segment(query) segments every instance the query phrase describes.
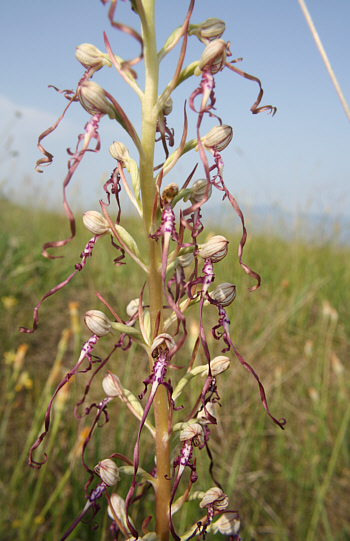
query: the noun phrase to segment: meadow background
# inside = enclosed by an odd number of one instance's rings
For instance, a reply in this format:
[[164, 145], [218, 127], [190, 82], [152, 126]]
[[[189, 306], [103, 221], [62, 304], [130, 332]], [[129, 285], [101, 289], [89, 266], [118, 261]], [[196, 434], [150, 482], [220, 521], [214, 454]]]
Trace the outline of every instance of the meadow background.
[[[262, 275], [262, 287], [255, 293], [248, 293], [249, 279], [236, 262], [236, 248], [239, 238], [233, 215], [214, 229], [230, 239], [229, 256], [216, 266], [216, 283], [229, 280], [237, 285], [237, 298], [228, 310], [235, 345], [261, 377], [266, 389], [270, 409], [275, 416], [287, 418], [286, 431], [281, 431], [271, 422], [261, 405], [256, 383], [233, 357], [229, 374], [219, 381], [222, 408], [217, 411], [218, 425], [212, 428], [211, 447], [215, 462], [215, 474], [230, 497], [230, 507], [240, 510], [243, 540], [267, 540], [344, 541], [350, 538], [349, 511], [350, 461], [349, 423], [350, 419], [349, 348], [350, 323], [348, 313], [350, 291], [349, 246], [338, 244], [336, 227], [328, 240], [322, 240], [316, 230], [296, 228], [286, 240], [282, 235], [284, 226], [255, 230], [252, 222], [244, 259]], [[40, 253], [42, 243], [68, 229], [63, 215], [17, 206], [3, 199], [0, 203], [2, 222], [0, 246], [1, 268], [1, 350], [0, 495], [5, 511], [0, 514], [0, 540], [56, 540], [79, 513], [84, 503], [83, 485], [87, 478], [79, 460], [79, 443], [93, 419], [74, 420], [72, 411], [87, 382], [88, 374], [75, 377], [56, 400], [50, 434], [43, 445], [49, 457], [46, 465], [38, 472], [27, 467], [27, 453], [42, 425], [46, 404], [57, 383], [75, 362], [83, 342], [89, 337], [82, 322], [85, 310], [100, 307], [93, 291], [103, 294], [123, 317], [126, 304], [139, 293], [142, 277], [129, 263], [116, 268], [112, 265], [113, 254], [100, 243], [83, 271], [63, 290], [44, 302], [40, 312], [39, 329], [32, 335], [18, 334], [19, 325], [30, 326], [33, 307], [44, 293], [70, 273], [89, 237], [78, 219], [78, 237], [65, 250], [65, 259], [45, 260]], [[111, 419], [109, 424], [96, 432], [86, 457], [91, 465], [115, 450], [129, 455], [133, 452], [130, 432], [138, 429], [119, 401], [110, 405]], [[135, 395], [143, 389], [135, 378], [143, 358], [136, 346], [130, 351], [111, 359], [109, 367]], [[98, 531], [92, 532], [89, 525], [81, 525], [71, 537], [76, 540], [109, 539], [106, 505], [102, 502]], [[187, 504], [175, 523], [195, 521], [193, 504]], [[189, 355], [198, 330], [195, 316], [191, 323], [187, 349]], [[112, 337], [99, 342], [97, 354], [102, 355], [114, 343]], [[140, 232], [131, 218], [122, 222], [138, 240]], [[89, 402], [103, 398], [102, 386], [94, 385]], [[208, 308], [207, 321], [215, 321], [216, 311]], [[208, 459], [199, 473], [207, 477]], [[147, 458], [147, 435], [142, 449]], [[205, 363], [200, 355], [196, 363]]]

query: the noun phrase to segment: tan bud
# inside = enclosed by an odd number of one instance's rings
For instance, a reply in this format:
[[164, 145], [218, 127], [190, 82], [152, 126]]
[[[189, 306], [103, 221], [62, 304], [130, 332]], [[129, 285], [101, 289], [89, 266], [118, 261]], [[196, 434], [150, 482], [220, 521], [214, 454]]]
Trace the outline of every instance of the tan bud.
[[204, 259], [210, 258], [213, 264], [214, 263], [221, 261], [226, 255], [228, 251], [228, 242], [226, 238], [221, 235], [218, 235], [213, 237], [203, 244], [199, 246], [199, 255]]
[[193, 254], [191, 253], [186, 253], [188, 254], [184, 254], [178, 257], [178, 265], [185, 269], [187, 267], [192, 263], [193, 259]]
[[151, 347], [151, 353], [152, 357], [157, 357], [158, 353], [158, 348], [161, 347], [165, 349], [170, 350], [175, 346], [175, 342], [171, 336], [169, 334], [165, 333], [160, 333], [154, 340]]
[[218, 487], [213, 487], [207, 491], [206, 491], [205, 495], [199, 504], [202, 509], [210, 505], [212, 505], [214, 509], [220, 510], [224, 510], [228, 507], [229, 501], [228, 496]]
[[139, 298], [138, 298], [129, 302], [129, 303], [126, 308], [127, 315], [131, 318], [139, 311], [139, 302], [140, 302]]
[[109, 397], [114, 398], [119, 396], [120, 392], [116, 384], [116, 380], [122, 389], [122, 387], [118, 377], [109, 373], [104, 378], [102, 382], [102, 386], [105, 393], [107, 397]]
[[213, 291], [209, 293], [210, 297], [219, 302], [222, 307], [226, 307], [232, 303], [236, 296], [236, 286], [230, 283], [222, 283], [216, 287]]
[[[197, 203], [201, 201], [204, 197], [207, 189], [208, 183], [209, 182], [205, 179], [200, 179], [196, 181], [195, 181], [191, 188], [191, 192], [189, 196], [190, 201], [193, 203]], [[208, 200], [211, 196], [212, 192], [212, 186], [213, 185], [209, 184], [208, 193]]]
[[[114, 493], [110, 496], [110, 503], [115, 513], [119, 519], [120, 519], [123, 523], [126, 517], [125, 512], [125, 502], [118, 494]], [[109, 505], [108, 507], [108, 514], [112, 520], [115, 520], [113, 513]]]
[[127, 148], [123, 143], [119, 142], [113, 142], [113, 144], [109, 146], [109, 151], [112, 157], [117, 160], [121, 162], [123, 167], [127, 167], [127, 165], [130, 159], [130, 156]]
[[212, 152], [216, 150], [216, 151], [220, 152], [226, 148], [231, 141], [233, 137], [233, 131], [232, 127], [223, 124], [213, 127], [202, 139], [202, 143], [205, 149]]
[[240, 522], [238, 513], [232, 512], [222, 514], [220, 518], [215, 522], [216, 530], [222, 534], [228, 536], [233, 536], [238, 534], [240, 527]]
[[99, 475], [103, 482], [108, 486], [112, 486], [116, 484], [119, 479], [119, 470], [117, 466], [113, 460], [109, 459], [105, 459], [101, 461], [95, 466], [94, 470], [97, 475]]
[[169, 115], [172, 111], [173, 107], [173, 101], [171, 97], [169, 97], [165, 103], [165, 104], [163, 108], [163, 112], [164, 116], [165, 116]]
[[109, 224], [103, 215], [97, 211], [88, 211], [83, 214], [83, 224], [92, 234], [97, 235], [103, 235], [110, 232]]
[[109, 59], [107, 54], [101, 52], [98, 48], [91, 44], [84, 43], [77, 47], [75, 55], [78, 61], [87, 69], [91, 68], [95, 68], [94, 71], [101, 69], [105, 65], [111, 68], [111, 63]]
[[224, 356], [218, 356], [213, 359], [212, 359], [210, 363], [211, 371], [212, 375], [215, 377], [229, 368], [230, 364], [230, 360], [228, 357]]
[[162, 199], [163, 203], [171, 203], [176, 195], [178, 194], [179, 190], [178, 185], [175, 183], [171, 183], [164, 188], [162, 192]]
[[111, 330], [111, 323], [103, 312], [96, 310], [91, 310], [86, 312], [84, 320], [86, 325], [93, 334], [99, 337], [106, 336]]
[[182, 430], [180, 434], [180, 441], [183, 441], [192, 440], [194, 446], [197, 447], [204, 443], [204, 431], [201, 425], [197, 423], [192, 423]]
[[103, 114], [107, 114], [110, 118], [114, 119], [116, 118], [115, 113], [109, 101], [108, 100], [102, 87], [93, 81], [88, 80], [80, 84], [78, 88], [77, 93], [80, 103], [87, 112], [92, 115], [99, 113]]
[[225, 65], [226, 59], [226, 49], [227, 49], [225, 41], [221, 39], [215, 39], [207, 44], [203, 52], [198, 65], [194, 72], [195, 75], [199, 75], [205, 68], [209, 68], [211, 73], [215, 74], [222, 70]]
[[190, 26], [188, 31], [189, 35], [195, 35], [204, 43], [220, 38], [225, 30], [225, 23], [221, 20], [217, 18], [209, 18], [202, 23], [196, 25], [194, 24]]

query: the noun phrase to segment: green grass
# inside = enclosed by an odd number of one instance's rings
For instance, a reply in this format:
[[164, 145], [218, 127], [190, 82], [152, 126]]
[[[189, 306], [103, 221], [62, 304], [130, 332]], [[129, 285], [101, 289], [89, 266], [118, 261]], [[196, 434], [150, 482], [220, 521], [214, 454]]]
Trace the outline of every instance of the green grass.
[[[241, 536], [246, 541], [273, 540], [342, 541], [350, 538], [348, 514], [348, 495], [350, 484], [349, 397], [349, 349], [350, 321], [347, 314], [350, 300], [349, 248], [297, 240], [286, 242], [272, 233], [250, 235], [243, 259], [262, 275], [262, 287], [251, 294], [248, 290], [253, 284], [236, 261], [237, 238], [224, 231], [214, 231], [226, 235], [230, 241], [229, 256], [215, 266], [216, 282], [231, 281], [237, 285], [237, 299], [228, 309], [234, 345], [259, 374], [265, 387], [270, 410], [275, 417], [288, 419], [284, 432], [272, 423], [262, 407], [256, 382], [233, 356], [229, 375], [217, 378], [222, 408], [217, 407], [218, 425], [211, 428], [210, 446], [215, 460], [214, 474], [230, 497], [230, 508], [239, 510], [242, 522]], [[99, 291], [124, 319], [126, 303], [139, 295], [144, 276], [130, 263], [114, 268], [112, 261], [119, 254], [109, 248], [107, 237], [99, 241], [85, 269], [64, 289], [44, 302], [40, 311], [39, 328], [33, 335], [18, 334], [18, 326], [30, 326], [33, 308], [43, 294], [71, 273], [90, 235], [78, 223], [78, 237], [64, 250], [65, 258], [49, 261], [41, 258], [40, 249], [44, 241], [67, 237], [68, 227], [64, 217], [25, 209], [0, 201], [3, 226], [0, 239], [1, 275], [0, 287], [1, 311], [1, 446], [0, 496], [5, 510], [0, 517], [0, 540], [21, 540], [58, 539], [84, 506], [83, 486], [87, 477], [73, 448], [78, 436], [93, 419], [74, 420], [72, 411], [88, 379], [88, 374], [73, 378], [68, 391], [55, 411], [50, 435], [46, 438], [44, 448], [49, 456], [47, 464], [38, 472], [30, 469], [23, 453], [34, 440], [42, 425], [45, 405], [59, 380], [74, 364], [82, 344], [89, 337], [84, 327], [79, 329], [67, 305], [77, 301], [80, 324], [87, 309], [104, 309], [93, 291]], [[90, 466], [116, 450], [131, 457], [137, 424], [119, 401], [109, 407], [111, 420], [104, 428], [96, 430], [86, 457]], [[143, 355], [133, 347], [128, 353], [120, 352], [111, 359], [110, 369], [119, 376], [123, 384], [137, 395], [143, 388], [141, 382], [148, 374]], [[88, 525], [80, 525], [71, 539], [109, 539], [106, 505], [104, 501], [98, 519], [101, 527], [93, 533]], [[199, 479], [193, 490], [205, 490], [213, 484], [208, 479], [208, 460], [203, 449], [197, 460]], [[199, 517], [196, 503], [187, 503], [174, 518], [175, 526], [184, 523], [189, 526]], [[143, 464], [152, 470], [151, 439], [144, 430], [142, 444]], [[210, 337], [210, 322], [216, 323], [217, 310], [208, 306], [206, 318], [210, 348], [217, 355], [221, 350]], [[197, 311], [193, 308], [192, 320], [186, 353], [190, 354], [196, 330]], [[98, 342], [96, 354], [104, 356], [113, 343], [113, 337]], [[151, 514], [151, 507], [140, 503], [134, 510], [135, 518]], [[102, 388], [98, 385], [91, 389], [90, 402], [103, 399]], [[121, 222], [138, 240], [140, 236], [137, 224]], [[183, 400], [199, 391], [200, 382], [194, 380], [191, 390], [184, 393]], [[117, 490], [124, 496], [131, 478], [123, 478]], [[178, 373], [169, 372], [173, 385], [178, 381]], [[62, 336], [62, 330], [73, 327], [73, 331]], [[205, 363], [200, 353], [195, 363]], [[19, 364], [21, 351], [25, 362]], [[174, 412], [174, 420], [182, 414]]]

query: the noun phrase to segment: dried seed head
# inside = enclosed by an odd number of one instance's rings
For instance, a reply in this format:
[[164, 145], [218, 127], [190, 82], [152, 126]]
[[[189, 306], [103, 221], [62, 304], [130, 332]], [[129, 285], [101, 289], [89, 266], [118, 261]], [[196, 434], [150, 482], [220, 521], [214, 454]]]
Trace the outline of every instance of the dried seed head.
[[218, 235], [213, 237], [203, 244], [199, 246], [199, 255], [204, 259], [210, 258], [213, 263], [219, 262], [227, 255], [228, 249], [228, 242], [226, 238], [222, 235]]
[[169, 115], [172, 111], [173, 107], [173, 101], [171, 97], [169, 97], [165, 103], [165, 104], [163, 108], [163, 112], [164, 116], [165, 116]]
[[103, 235], [110, 232], [109, 224], [103, 215], [97, 211], [88, 211], [83, 214], [83, 224], [92, 234], [97, 235]]
[[228, 357], [224, 356], [220, 355], [222, 356], [218, 356], [211, 360], [210, 364], [211, 370], [212, 375], [215, 377], [229, 368], [230, 364], [230, 360]]
[[193, 254], [191, 253], [187, 253], [189, 254], [184, 254], [178, 257], [178, 265], [185, 269], [187, 267], [192, 263], [193, 259]]
[[232, 127], [223, 124], [214, 127], [202, 138], [202, 143], [205, 149], [212, 152], [216, 151], [220, 152], [228, 146], [231, 141], [233, 137], [233, 131]]
[[116, 484], [119, 479], [119, 471], [117, 466], [113, 460], [109, 459], [105, 459], [101, 461], [95, 466], [94, 471], [102, 480], [107, 486], [112, 486]]
[[127, 165], [130, 159], [130, 156], [127, 148], [123, 143], [114, 141], [112, 145], [110, 145], [109, 150], [110, 153], [112, 157], [118, 161], [120, 161], [123, 167], [127, 167]]
[[160, 333], [154, 340], [151, 347], [151, 354], [154, 358], [158, 356], [158, 351], [160, 347], [163, 349], [171, 350], [175, 345], [175, 343], [173, 339], [169, 334], [165, 333]]
[[195, 69], [194, 74], [198, 75], [205, 69], [209, 69], [212, 74], [216, 74], [224, 68], [226, 60], [226, 55], [227, 47], [225, 41], [221, 39], [216, 39], [209, 42], [205, 48], [199, 61], [198, 67]]
[[164, 188], [162, 194], [162, 199], [163, 203], [171, 203], [176, 195], [178, 194], [179, 190], [178, 185], [175, 183], [171, 183]]
[[232, 303], [236, 296], [236, 286], [232, 284], [228, 283], [222, 283], [216, 287], [213, 291], [209, 293], [210, 297], [217, 301], [222, 307], [226, 307]]
[[194, 446], [197, 447], [203, 444], [204, 442], [204, 431], [201, 425], [197, 423], [192, 423], [194, 424], [190, 424], [180, 432], [180, 441], [184, 441], [191, 440]]
[[112, 119], [116, 119], [115, 113], [110, 103], [107, 99], [104, 91], [102, 87], [93, 81], [87, 80], [80, 84], [77, 91], [77, 94], [80, 102], [83, 107], [89, 114], [94, 115], [98, 113], [102, 114], [106, 114]]
[[100, 69], [105, 65], [111, 68], [111, 63], [109, 59], [107, 54], [101, 52], [98, 48], [91, 44], [84, 43], [77, 47], [75, 55], [78, 61], [87, 69], [92, 68], [96, 71]]
[[[195, 182], [194, 183], [191, 188], [190, 187], [191, 192], [189, 196], [190, 201], [194, 204], [200, 202], [204, 197], [207, 189], [208, 183], [209, 182], [205, 179], [200, 179]], [[212, 192], [212, 186], [213, 185], [209, 184], [208, 191], [208, 200], [211, 196]]]
[[224, 510], [228, 507], [229, 501], [228, 496], [218, 487], [213, 487], [208, 490], [199, 505], [202, 509], [208, 506], [208, 505], [212, 505], [214, 509], [220, 510]]
[[238, 534], [240, 527], [240, 522], [238, 513], [232, 512], [222, 514], [220, 518], [215, 522], [215, 526], [220, 533], [227, 536], [233, 536]]
[[93, 334], [99, 337], [106, 336], [111, 330], [111, 323], [103, 312], [96, 310], [91, 310], [86, 312], [84, 320], [86, 325]]
[[204, 43], [220, 38], [225, 30], [225, 23], [221, 20], [217, 18], [209, 18], [202, 23], [195, 25], [190, 25], [189, 35], [195, 35]]
[[[137, 298], [129, 302], [129, 303], [126, 308], [127, 315], [131, 318], [136, 314], [137, 314], [139, 310], [139, 306], [140, 300], [141, 299]], [[144, 308], [144, 303], [142, 305]]]
[[112, 398], [116, 397], [120, 395], [120, 392], [116, 384], [116, 380], [122, 389], [119, 378], [115, 375], [113, 373], [113, 375], [109, 373], [104, 378], [102, 382], [102, 386], [105, 393], [107, 397], [111, 397]]

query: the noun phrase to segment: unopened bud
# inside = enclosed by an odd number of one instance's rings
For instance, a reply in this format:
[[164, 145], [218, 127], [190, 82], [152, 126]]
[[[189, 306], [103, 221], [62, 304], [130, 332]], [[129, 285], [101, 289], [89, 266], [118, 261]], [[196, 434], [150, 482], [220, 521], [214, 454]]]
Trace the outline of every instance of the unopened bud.
[[222, 150], [226, 148], [231, 141], [233, 137], [233, 131], [232, 127], [223, 124], [213, 127], [202, 139], [202, 143], [205, 149], [212, 152], [215, 151], [221, 152]]
[[112, 119], [116, 119], [115, 113], [109, 101], [108, 100], [102, 87], [93, 81], [87, 80], [80, 84], [77, 91], [78, 97], [80, 102], [83, 107], [89, 114], [94, 115], [98, 113], [102, 114], [106, 114]]
[[139, 298], [138, 298], [129, 302], [129, 303], [126, 308], [127, 315], [131, 318], [139, 311], [139, 302], [140, 302]]
[[110, 503], [108, 506], [108, 514], [112, 520], [116, 520], [115, 519], [114, 515], [110, 506], [112, 506], [114, 512], [117, 517], [124, 523], [126, 517], [125, 512], [125, 502], [118, 494], [114, 493], [110, 496]]
[[218, 235], [213, 237], [207, 242], [199, 246], [199, 255], [204, 259], [211, 259], [212, 263], [216, 263], [222, 260], [226, 255], [228, 251], [228, 242], [226, 238], [221, 235]]
[[112, 145], [110, 145], [109, 150], [110, 153], [112, 157], [118, 161], [120, 161], [123, 167], [127, 167], [127, 164], [130, 159], [130, 156], [127, 148], [123, 143], [114, 141]]
[[210, 365], [212, 376], [216, 377], [217, 376], [228, 369], [230, 365], [230, 360], [228, 357], [224, 356], [218, 356], [211, 360]]
[[199, 505], [202, 509], [210, 505], [217, 510], [223, 510], [227, 508], [229, 503], [228, 496], [218, 487], [213, 487], [207, 491], [206, 491], [205, 495]]
[[232, 512], [228, 512], [230, 513], [225, 513], [221, 515], [219, 519], [215, 523], [215, 530], [220, 532], [222, 534], [228, 536], [234, 536], [238, 534], [240, 527], [240, 522], [238, 513]]
[[202, 23], [190, 25], [188, 33], [190, 35], [195, 35], [204, 43], [220, 38], [225, 30], [225, 23], [221, 20], [217, 18], [209, 18]]
[[86, 312], [84, 320], [86, 325], [93, 334], [99, 337], [106, 336], [111, 330], [111, 323], [103, 312], [96, 310], [91, 310]]
[[179, 265], [183, 268], [185, 268], [189, 266], [192, 263], [193, 259], [193, 254], [191, 253], [187, 253], [189, 254], [184, 254], [178, 257], [178, 265]]
[[105, 393], [107, 397], [111, 397], [112, 398], [118, 397], [120, 395], [120, 391], [118, 388], [116, 383], [118, 383], [121, 389], [121, 385], [118, 377], [109, 373], [104, 378], [102, 382], [102, 386]]
[[169, 97], [165, 103], [165, 104], [163, 108], [163, 112], [164, 116], [165, 116], [169, 115], [172, 111], [173, 107], [173, 101], [171, 97]]
[[222, 307], [226, 307], [232, 303], [236, 296], [236, 286], [232, 284], [228, 283], [222, 283], [216, 287], [213, 291], [209, 293], [211, 298], [217, 301]]
[[171, 183], [164, 188], [162, 194], [162, 199], [163, 203], [171, 203], [176, 195], [178, 194], [179, 190], [178, 185], [175, 183]]
[[205, 179], [200, 179], [196, 181], [195, 181], [191, 188], [191, 192], [189, 196], [190, 201], [194, 204], [200, 202], [204, 197], [206, 192], [208, 187], [208, 199], [211, 197], [212, 191], [212, 186], [213, 185], [209, 184], [209, 188], [208, 185], [208, 181]]
[[222, 70], [225, 65], [226, 59], [226, 51], [227, 47], [225, 41], [221, 39], [216, 39], [209, 42], [205, 48], [199, 61], [199, 63], [194, 72], [195, 75], [199, 75], [204, 69], [209, 69], [212, 74], [215, 74]]
[[99, 475], [103, 482], [108, 486], [112, 486], [116, 484], [119, 479], [119, 471], [117, 466], [113, 460], [109, 459], [105, 459], [101, 461], [95, 466], [94, 470], [97, 475]]
[[110, 232], [109, 224], [103, 215], [97, 211], [88, 211], [83, 214], [83, 223], [86, 228], [94, 235], [103, 235]]
[[95, 68], [94, 71], [101, 69], [103, 65], [108, 65], [106, 66], [111, 67], [111, 63], [109, 59], [107, 54], [101, 52], [98, 48], [91, 44], [84, 43], [77, 47], [75, 55], [78, 61], [87, 69], [91, 68]]
[[152, 357], [157, 357], [158, 355], [158, 349], [162, 346], [163, 349], [171, 350], [175, 345], [175, 341], [173, 339], [169, 334], [165, 333], [160, 333], [154, 340], [151, 347], [151, 353]]
[[180, 441], [184, 441], [191, 440], [194, 446], [197, 447], [203, 444], [204, 442], [204, 431], [201, 425], [197, 423], [192, 423], [194, 424], [190, 424], [180, 432]]

